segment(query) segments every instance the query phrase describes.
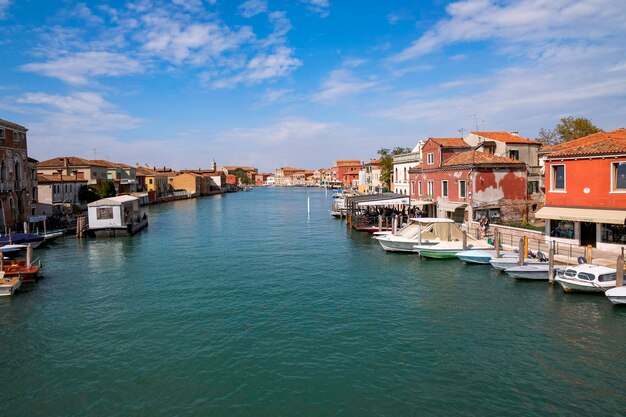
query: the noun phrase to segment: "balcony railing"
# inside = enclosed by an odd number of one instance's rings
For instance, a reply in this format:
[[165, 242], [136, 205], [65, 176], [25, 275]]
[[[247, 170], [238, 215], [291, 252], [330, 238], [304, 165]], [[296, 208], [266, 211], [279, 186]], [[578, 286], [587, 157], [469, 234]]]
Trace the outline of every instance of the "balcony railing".
[[0, 192], [6, 192], [13, 191], [14, 187], [13, 183], [7, 182], [3, 182], [5, 183], [0, 183]]

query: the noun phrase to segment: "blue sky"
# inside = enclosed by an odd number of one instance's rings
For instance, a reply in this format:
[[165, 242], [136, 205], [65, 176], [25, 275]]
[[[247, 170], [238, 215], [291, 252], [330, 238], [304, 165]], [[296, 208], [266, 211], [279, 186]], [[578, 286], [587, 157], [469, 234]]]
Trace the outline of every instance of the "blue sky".
[[207, 167], [214, 158], [219, 165], [254, 165], [265, 171], [286, 165], [308, 168], [329, 167], [334, 159], [371, 159], [381, 147], [414, 146], [419, 138], [459, 136], [471, 130], [510, 130], [534, 139], [541, 127], [552, 128], [562, 116], [587, 116], [606, 131], [626, 126], [626, 8], [621, 0], [416, 0], [412, 1], [264, 0], [110, 0], [77, 2], [62, 0], [0, 0], [0, 117], [29, 127], [29, 155], [41, 160], [64, 155], [182, 168]]

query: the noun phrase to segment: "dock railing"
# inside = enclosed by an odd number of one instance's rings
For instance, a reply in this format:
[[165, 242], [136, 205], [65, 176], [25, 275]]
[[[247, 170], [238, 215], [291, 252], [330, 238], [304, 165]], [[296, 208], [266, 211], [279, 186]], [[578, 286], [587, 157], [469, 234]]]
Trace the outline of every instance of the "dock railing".
[[[536, 252], [540, 251], [547, 255], [549, 251], [550, 243], [554, 246], [555, 255], [568, 258], [568, 262], [575, 262], [580, 257], [586, 257], [586, 251], [584, 247], [570, 243], [568, 243], [557, 241], [552, 241], [546, 240], [544, 236], [538, 236], [526, 235], [528, 239], [528, 247], [530, 251]], [[519, 246], [519, 242], [521, 235], [518, 233], [509, 233], [499, 230], [500, 242], [503, 245], [507, 245], [516, 248]]]

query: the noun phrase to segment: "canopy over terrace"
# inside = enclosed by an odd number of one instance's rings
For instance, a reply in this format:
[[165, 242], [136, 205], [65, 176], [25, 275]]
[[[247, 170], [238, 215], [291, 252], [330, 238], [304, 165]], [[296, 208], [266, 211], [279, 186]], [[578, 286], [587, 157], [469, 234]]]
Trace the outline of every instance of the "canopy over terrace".
[[348, 223], [359, 230], [375, 231], [382, 228], [380, 222], [383, 221], [385, 225], [389, 224], [396, 215], [399, 215], [398, 221], [401, 225], [403, 220], [413, 215], [417, 216], [423, 214], [415, 208], [435, 203], [431, 201], [410, 200], [408, 196], [394, 193], [380, 193], [382, 194], [356, 196], [346, 198], [346, 204], [348, 219]]

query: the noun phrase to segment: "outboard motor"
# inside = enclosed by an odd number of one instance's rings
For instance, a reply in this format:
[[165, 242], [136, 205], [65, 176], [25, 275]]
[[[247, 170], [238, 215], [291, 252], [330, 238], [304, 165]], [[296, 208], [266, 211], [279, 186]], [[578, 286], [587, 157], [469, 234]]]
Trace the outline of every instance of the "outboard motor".
[[538, 251], [536, 255], [537, 259], [541, 262], [547, 262], [548, 260], [542, 251]]
[[577, 258], [578, 264], [583, 264], [587, 263], [586, 259], [582, 256], [581, 256]]

